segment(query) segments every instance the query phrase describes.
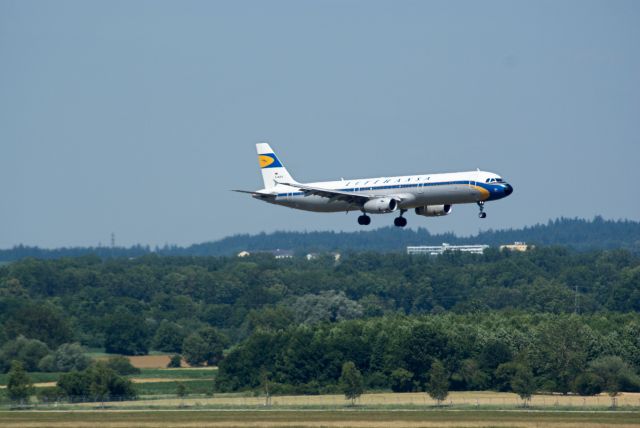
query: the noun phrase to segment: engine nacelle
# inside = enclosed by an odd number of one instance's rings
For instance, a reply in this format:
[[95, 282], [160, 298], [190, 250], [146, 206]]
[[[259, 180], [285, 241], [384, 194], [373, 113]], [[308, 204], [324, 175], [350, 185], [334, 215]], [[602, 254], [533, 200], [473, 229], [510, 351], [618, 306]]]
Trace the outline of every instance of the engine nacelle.
[[363, 206], [363, 210], [368, 213], [389, 213], [394, 211], [398, 209], [398, 204], [396, 200], [392, 198], [378, 198], [367, 201]]
[[440, 205], [424, 206], [415, 208], [415, 214], [429, 217], [442, 216], [450, 214], [452, 210], [452, 205]]

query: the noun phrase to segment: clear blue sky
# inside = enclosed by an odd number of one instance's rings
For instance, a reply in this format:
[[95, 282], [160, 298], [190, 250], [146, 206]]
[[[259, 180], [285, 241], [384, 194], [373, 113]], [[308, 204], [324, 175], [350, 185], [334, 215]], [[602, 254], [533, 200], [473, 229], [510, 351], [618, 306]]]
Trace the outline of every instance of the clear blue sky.
[[[488, 219], [478, 220], [476, 206], [456, 206], [451, 216], [431, 219], [409, 215], [409, 226], [467, 234], [489, 228], [518, 227], [562, 216], [640, 219], [640, 2], [634, 1], [146, 1], [0, 1], [0, 248], [21, 243], [46, 247], [107, 244], [113, 231], [118, 244], [191, 244], [238, 233], [283, 230], [357, 230], [356, 214], [314, 214], [268, 205], [228, 189], [255, 189], [262, 186], [254, 143], [268, 140], [298, 181], [482, 169], [500, 173], [516, 188], [512, 197], [487, 205]], [[393, 216], [374, 216], [371, 227], [392, 224]]]

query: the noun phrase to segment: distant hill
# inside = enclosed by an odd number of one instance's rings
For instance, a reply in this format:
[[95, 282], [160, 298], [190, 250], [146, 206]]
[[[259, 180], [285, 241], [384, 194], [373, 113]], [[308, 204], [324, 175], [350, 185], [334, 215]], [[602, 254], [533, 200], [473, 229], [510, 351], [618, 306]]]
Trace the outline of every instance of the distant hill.
[[598, 216], [591, 220], [562, 218], [551, 220], [545, 224], [539, 224], [518, 229], [488, 230], [471, 237], [459, 237], [452, 233], [432, 234], [424, 227], [416, 230], [387, 227], [372, 230], [352, 232], [285, 232], [263, 233], [255, 235], [235, 235], [217, 241], [195, 244], [187, 247], [169, 246], [153, 249], [147, 246], [119, 247], [81, 247], [50, 249], [43, 249], [36, 247], [17, 246], [11, 249], [0, 250], [0, 261], [11, 261], [29, 257], [48, 259], [66, 257], [74, 257], [91, 254], [104, 258], [119, 257], [136, 257], [154, 252], [161, 255], [198, 256], [209, 256], [232, 255], [244, 250], [250, 251], [263, 251], [279, 249], [291, 250], [297, 253], [332, 251], [403, 251], [407, 245], [436, 245], [446, 242], [452, 244], [484, 244], [495, 246], [516, 241], [523, 241], [531, 244], [548, 246], [553, 245], [565, 246], [580, 250], [623, 248], [640, 254], [640, 222], [625, 220], [606, 220]]

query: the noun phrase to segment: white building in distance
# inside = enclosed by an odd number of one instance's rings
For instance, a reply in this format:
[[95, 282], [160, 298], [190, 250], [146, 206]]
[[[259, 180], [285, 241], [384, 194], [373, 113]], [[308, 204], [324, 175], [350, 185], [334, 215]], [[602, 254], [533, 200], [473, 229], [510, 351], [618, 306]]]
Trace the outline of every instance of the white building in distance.
[[476, 254], [482, 254], [485, 249], [489, 248], [489, 245], [451, 245], [446, 242], [439, 246], [407, 246], [407, 254], [412, 255], [440, 255], [447, 251], [457, 251]]
[[500, 247], [499, 247], [501, 251], [503, 250], [518, 251], [522, 252], [526, 251], [531, 248], [534, 248], [534, 246], [528, 246], [525, 242], [521, 242], [517, 241], [512, 244], [501, 245]]

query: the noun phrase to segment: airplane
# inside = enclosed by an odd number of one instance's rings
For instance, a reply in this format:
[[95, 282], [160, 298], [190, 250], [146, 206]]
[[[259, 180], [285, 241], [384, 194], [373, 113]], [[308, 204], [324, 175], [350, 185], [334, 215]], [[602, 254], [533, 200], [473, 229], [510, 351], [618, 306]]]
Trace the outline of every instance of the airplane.
[[317, 212], [342, 212], [359, 211], [363, 213], [358, 218], [359, 225], [368, 225], [372, 222], [368, 214], [398, 213], [393, 225], [404, 228], [408, 222], [403, 215], [412, 208], [415, 214], [428, 217], [436, 217], [451, 214], [453, 204], [475, 203], [479, 206], [479, 218], [487, 217], [484, 208], [485, 202], [501, 199], [510, 195], [514, 188], [495, 173], [478, 170], [474, 171], [434, 174], [353, 179], [310, 183], [300, 183], [294, 180], [272, 149], [268, 143], [257, 143], [256, 147], [265, 188], [256, 191], [234, 190], [235, 192], [246, 193], [259, 200], [296, 209]]

